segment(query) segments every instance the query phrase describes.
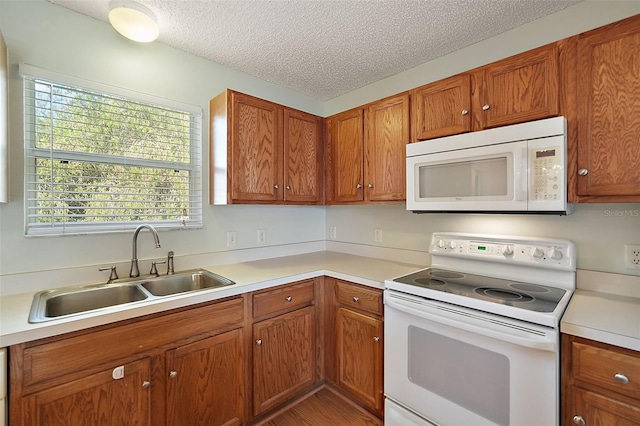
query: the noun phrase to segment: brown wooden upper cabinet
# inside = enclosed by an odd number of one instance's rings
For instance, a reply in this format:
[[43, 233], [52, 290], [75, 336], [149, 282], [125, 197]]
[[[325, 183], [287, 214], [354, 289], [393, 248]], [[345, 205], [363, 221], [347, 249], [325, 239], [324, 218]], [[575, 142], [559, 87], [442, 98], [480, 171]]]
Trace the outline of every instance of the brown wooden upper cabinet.
[[403, 93], [351, 110], [327, 118], [327, 177], [326, 198], [327, 204], [400, 201], [405, 200], [405, 169], [406, 145], [409, 141], [409, 93]]
[[461, 74], [414, 89], [410, 92], [411, 100], [411, 142], [457, 134], [471, 131], [471, 76], [467, 74]]
[[575, 76], [577, 83], [577, 167], [569, 172], [576, 173], [578, 202], [640, 202], [640, 14], [577, 36], [577, 64]]
[[490, 64], [473, 71], [473, 76], [476, 86], [473, 92], [473, 108], [474, 120], [473, 129], [478, 130], [529, 121], [555, 116], [559, 114], [559, 82], [558, 49], [554, 43]]
[[555, 116], [559, 113], [559, 86], [558, 47], [552, 44], [530, 51], [448, 78], [411, 90], [412, 142], [480, 130]]
[[323, 149], [322, 118], [231, 90], [227, 90], [210, 101], [211, 144], [210, 149], [210, 204], [323, 204]]

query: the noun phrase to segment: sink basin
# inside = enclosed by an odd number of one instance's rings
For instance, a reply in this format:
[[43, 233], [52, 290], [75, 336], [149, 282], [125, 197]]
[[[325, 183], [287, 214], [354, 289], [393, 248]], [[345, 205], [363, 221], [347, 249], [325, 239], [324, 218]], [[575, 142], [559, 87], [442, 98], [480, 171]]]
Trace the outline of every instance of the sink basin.
[[213, 273], [200, 269], [179, 272], [173, 275], [160, 276], [152, 278], [127, 278], [108, 284], [68, 287], [38, 292], [34, 297], [29, 317], [29, 323], [35, 323], [58, 319], [68, 316], [130, 303], [149, 301], [176, 294], [233, 285], [233, 281]]
[[142, 282], [141, 286], [154, 296], [164, 296], [186, 292], [226, 286], [234, 284], [231, 280], [204, 270], [195, 270], [178, 273], [174, 275], [163, 276]]
[[60, 317], [133, 302], [145, 300], [149, 297], [136, 285], [118, 285], [114, 286], [76, 287], [41, 292], [37, 294], [32, 305], [29, 322], [37, 322]]

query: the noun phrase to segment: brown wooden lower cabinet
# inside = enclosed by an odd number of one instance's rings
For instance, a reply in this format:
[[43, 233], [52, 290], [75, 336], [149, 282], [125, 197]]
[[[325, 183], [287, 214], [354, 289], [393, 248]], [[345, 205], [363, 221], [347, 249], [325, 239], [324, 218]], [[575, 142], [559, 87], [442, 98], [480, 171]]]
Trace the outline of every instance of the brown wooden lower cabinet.
[[150, 360], [147, 358], [120, 366], [123, 372], [123, 378], [113, 379], [113, 369], [109, 369], [34, 393], [24, 399], [24, 420], [22, 424], [26, 426], [60, 426], [83, 425], [120, 426], [138, 426], [150, 424], [151, 413], [150, 394]]
[[639, 352], [569, 335], [562, 334], [562, 409], [561, 422], [562, 426], [578, 425], [627, 426], [640, 425], [640, 356]]
[[254, 346], [253, 359], [253, 388], [254, 414], [259, 415], [290, 398], [309, 386], [313, 384], [315, 376], [315, 348], [313, 307], [307, 307], [256, 323], [253, 327]]
[[339, 378], [338, 378], [339, 386], [346, 390], [362, 402], [377, 412], [382, 411], [382, 355], [383, 351], [382, 340], [383, 322], [377, 319], [345, 308], [339, 308], [337, 315], [337, 348]]
[[572, 418], [573, 424], [580, 424], [580, 418], [587, 425], [618, 426], [636, 426], [640, 424], [640, 406], [622, 402], [613, 397], [589, 391], [576, 387], [573, 392], [574, 412], [576, 413]]
[[336, 386], [357, 403], [379, 417], [383, 417], [383, 313], [382, 290], [332, 278], [325, 278], [325, 308], [326, 360], [325, 369], [327, 381]]
[[166, 362], [169, 379], [167, 389], [167, 425], [240, 425], [244, 423], [244, 352], [243, 329], [236, 329], [194, 343], [179, 347], [167, 353]]
[[261, 415], [312, 387], [317, 380], [316, 373], [317, 362], [316, 357], [317, 344], [316, 335], [316, 321], [315, 286], [321, 284], [322, 278], [306, 280], [276, 287], [253, 293], [251, 298], [253, 319], [252, 333], [253, 359], [252, 367], [253, 389], [253, 414], [257, 416]]
[[189, 426], [238, 425], [245, 422], [245, 365], [243, 332], [245, 297], [237, 297], [191, 308], [148, 317], [13, 346], [10, 350], [10, 425], [15, 426], [89, 426], [154, 425]]
[[[382, 417], [382, 291], [330, 278], [318, 277], [200, 305], [147, 316], [17, 345], [10, 347], [10, 426], [146, 426], [232, 426], [256, 422], [328, 379], [354, 400], [377, 415]], [[328, 298], [326, 287], [336, 294]]]

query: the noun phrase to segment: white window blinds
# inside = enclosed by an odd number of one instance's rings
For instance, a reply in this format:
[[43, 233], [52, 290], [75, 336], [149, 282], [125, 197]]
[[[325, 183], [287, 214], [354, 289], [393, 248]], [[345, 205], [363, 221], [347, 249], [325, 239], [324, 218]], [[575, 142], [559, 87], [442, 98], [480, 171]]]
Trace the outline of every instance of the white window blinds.
[[25, 166], [25, 196], [26, 226], [28, 235], [104, 232], [131, 229], [142, 223], [149, 223], [160, 228], [198, 227], [202, 225], [201, 143], [201, 114], [172, 108], [30, 76], [24, 76]]

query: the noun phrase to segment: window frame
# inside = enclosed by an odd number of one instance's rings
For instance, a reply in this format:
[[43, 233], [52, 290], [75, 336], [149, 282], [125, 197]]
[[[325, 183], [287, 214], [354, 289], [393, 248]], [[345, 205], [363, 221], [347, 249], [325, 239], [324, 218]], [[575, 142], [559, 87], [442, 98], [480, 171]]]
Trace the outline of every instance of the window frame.
[[[20, 64], [19, 72], [23, 79], [24, 171], [24, 236], [96, 234], [131, 231], [141, 224], [152, 224], [157, 230], [178, 229], [200, 229], [203, 225], [203, 198], [202, 175], [203, 163], [202, 130], [202, 108], [126, 89], [56, 73], [26, 64]], [[189, 114], [190, 125], [189, 129], [189, 163], [126, 157], [105, 154], [76, 152], [36, 147], [35, 128], [36, 124], [34, 112], [36, 108], [35, 104], [28, 104], [26, 93], [29, 84], [35, 90], [36, 80], [67, 86], [71, 88], [119, 98], [160, 108], [167, 108]], [[35, 179], [30, 179], [36, 169], [35, 158], [84, 161], [95, 162], [99, 164], [125, 165], [158, 169], [171, 169], [189, 172], [188, 189], [188, 213], [173, 220], [149, 220], [102, 222], [58, 222], [38, 223], [30, 220], [29, 212], [37, 204], [36, 200], [30, 200], [29, 195], [36, 187]]]

